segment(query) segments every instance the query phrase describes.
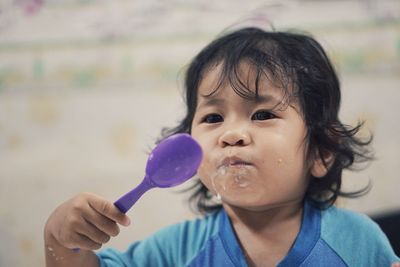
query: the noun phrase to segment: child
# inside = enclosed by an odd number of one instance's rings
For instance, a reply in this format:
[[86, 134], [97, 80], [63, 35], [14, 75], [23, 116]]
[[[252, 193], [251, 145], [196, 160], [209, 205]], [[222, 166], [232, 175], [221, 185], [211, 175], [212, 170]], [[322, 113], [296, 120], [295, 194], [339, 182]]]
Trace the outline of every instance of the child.
[[255, 28], [244, 28], [220, 37], [208, 45], [193, 59], [187, 71], [185, 83], [187, 115], [176, 128], [165, 131], [164, 135], [185, 132], [190, 133], [202, 146], [204, 158], [197, 174], [200, 179], [195, 187], [191, 200], [197, 204], [198, 210], [207, 216], [168, 227], [142, 241], [133, 243], [124, 253], [109, 249], [95, 253], [91, 251], [99, 248], [119, 231], [118, 225], [129, 226], [129, 218], [106, 200], [93, 194], [83, 193], [59, 206], [48, 219], [45, 228], [46, 261], [48, 266], [294, 266], [389, 266], [399, 259], [394, 253], [382, 231], [368, 217], [332, 206], [338, 196], [355, 197], [365, 193], [368, 188], [352, 193], [341, 192], [341, 171], [372, 158], [367, 147], [371, 140], [363, 141], [355, 136], [361, 125], [352, 128], [341, 123], [338, 117], [340, 101], [340, 85], [334, 70], [322, 47], [311, 37], [301, 34], [285, 32], [268, 32]]

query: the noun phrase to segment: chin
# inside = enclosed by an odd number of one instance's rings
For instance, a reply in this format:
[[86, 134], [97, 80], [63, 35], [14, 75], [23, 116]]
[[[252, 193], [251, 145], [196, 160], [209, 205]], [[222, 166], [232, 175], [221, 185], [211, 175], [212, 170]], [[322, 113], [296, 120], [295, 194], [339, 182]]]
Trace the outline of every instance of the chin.
[[240, 208], [251, 210], [260, 210], [265, 209], [265, 207], [269, 206], [269, 203], [263, 199], [255, 197], [254, 195], [252, 196], [248, 194], [246, 194], [242, 192], [241, 194], [235, 194], [235, 197], [223, 196], [222, 194], [222, 198], [223, 202], [229, 205], [234, 206]]

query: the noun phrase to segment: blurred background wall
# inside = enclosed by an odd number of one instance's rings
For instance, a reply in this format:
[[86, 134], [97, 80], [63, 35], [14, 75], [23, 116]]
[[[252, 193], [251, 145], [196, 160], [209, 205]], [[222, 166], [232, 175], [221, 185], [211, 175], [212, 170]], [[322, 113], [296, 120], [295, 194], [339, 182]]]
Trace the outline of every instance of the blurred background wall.
[[[337, 66], [343, 87], [342, 120], [351, 124], [361, 119], [366, 120], [366, 129], [375, 132], [374, 146], [377, 158], [366, 170], [356, 173], [345, 173], [345, 188], [354, 189], [372, 181], [373, 189], [366, 197], [353, 200], [340, 200], [339, 205], [369, 214], [375, 214], [400, 208], [398, 168], [400, 164], [400, 126], [398, 122], [400, 101], [400, 1], [379, 0], [351, 1], [284, 1], [177, 0], [173, 1], [89, 0], [0, 0], [0, 266], [44, 266], [42, 231], [46, 219], [57, 205], [81, 191], [90, 191], [104, 196], [112, 201], [135, 186], [143, 177], [146, 155], [163, 126], [173, 126], [184, 113], [180, 95], [183, 69], [193, 56], [214, 37], [227, 27], [234, 25], [255, 25], [269, 29], [271, 21], [277, 29], [298, 28], [311, 32], [324, 46]], [[132, 241], [143, 238], [161, 227], [193, 216], [186, 203], [187, 195], [176, 193], [185, 186], [166, 190], [155, 189], [144, 196], [129, 213], [133, 223], [107, 245], [123, 249]]]

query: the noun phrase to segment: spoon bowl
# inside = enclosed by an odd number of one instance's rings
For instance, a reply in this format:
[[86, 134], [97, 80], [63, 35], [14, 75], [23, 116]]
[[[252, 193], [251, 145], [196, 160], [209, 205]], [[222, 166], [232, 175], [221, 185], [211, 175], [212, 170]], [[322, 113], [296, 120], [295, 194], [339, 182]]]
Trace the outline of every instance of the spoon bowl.
[[118, 199], [114, 204], [121, 212], [126, 213], [146, 191], [154, 187], [165, 188], [176, 186], [186, 181], [195, 175], [200, 165], [203, 154], [200, 146], [189, 134], [183, 133], [179, 133], [171, 136], [161, 141], [152, 151], [148, 158], [145, 171], [145, 175], [141, 183], [135, 188]]

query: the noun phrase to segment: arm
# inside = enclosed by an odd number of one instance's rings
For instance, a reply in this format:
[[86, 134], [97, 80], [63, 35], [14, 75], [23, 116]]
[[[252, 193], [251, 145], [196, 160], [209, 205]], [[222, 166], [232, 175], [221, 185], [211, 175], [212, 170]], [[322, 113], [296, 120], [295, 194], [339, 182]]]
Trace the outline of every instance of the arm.
[[127, 227], [131, 222], [125, 214], [120, 212], [113, 204], [102, 198], [93, 194], [87, 193], [82, 193], [62, 204], [51, 214], [46, 223], [44, 231], [46, 266], [57, 266], [61, 267], [66, 266], [94, 266], [99, 266], [98, 260], [93, 250], [98, 249], [105, 243], [109, 241], [110, 237], [118, 235], [119, 231], [118, 223]]

